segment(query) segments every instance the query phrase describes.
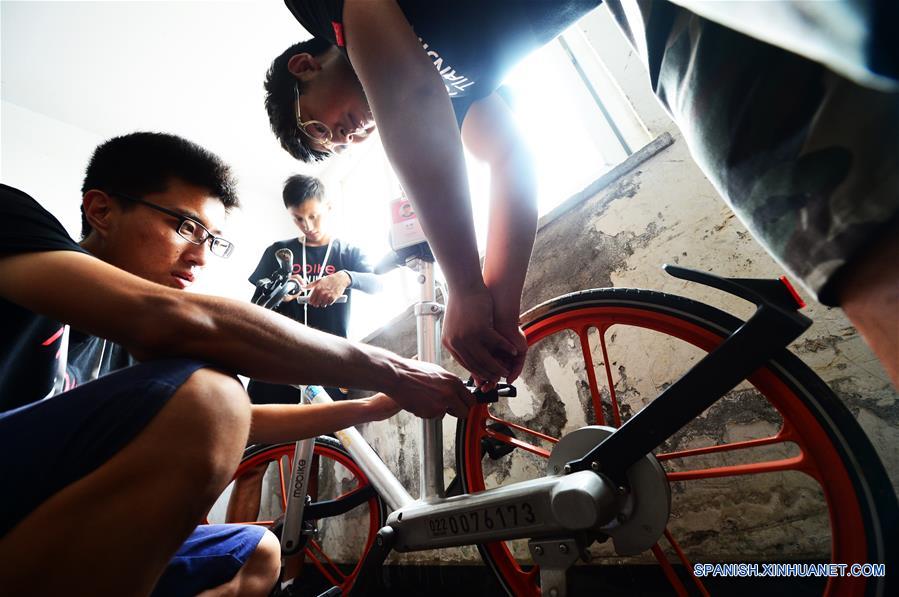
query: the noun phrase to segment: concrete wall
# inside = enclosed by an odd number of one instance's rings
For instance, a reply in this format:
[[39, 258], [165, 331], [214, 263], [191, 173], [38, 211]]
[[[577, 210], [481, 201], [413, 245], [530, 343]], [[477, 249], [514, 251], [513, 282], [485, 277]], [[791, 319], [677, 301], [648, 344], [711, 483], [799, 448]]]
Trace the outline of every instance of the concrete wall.
[[[523, 297], [524, 309], [564, 293], [594, 287], [640, 287], [691, 297], [745, 318], [753, 308], [723, 293], [668, 277], [658, 266], [673, 263], [735, 277], [779, 277], [784, 271], [757, 244], [694, 163], [681, 136], [648, 91], [642, 66], [601, 12], [586, 18], [582, 26], [656, 140], [608, 175], [541, 221]], [[815, 484], [799, 473], [779, 473], [672, 485], [675, 514], [670, 527], [695, 561], [715, 557], [825, 557], [828, 549], [827, 522]], [[791, 349], [827, 382], [860, 423], [886, 465], [895, 489], [899, 484], [899, 432], [896, 395], [876, 360], [841, 311], [806, 302], [814, 324]], [[573, 335], [556, 339], [532, 351], [519, 387], [520, 396], [497, 410], [501, 416], [560, 433], [594, 421], [579, 344]], [[640, 332], [607, 333], [615, 388], [625, 416], [651, 399], [697, 358], [695, 351]], [[780, 425], [779, 415], [744, 384], [674, 439], [667, 448], [688, 448], [762, 437], [775, 433]], [[363, 434], [410, 488], [418, 488], [418, 421], [403, 412], [389, 421], [364, 426]], [[409, 312], [368, 341], [411, 357], [415, 352], [414, 320]], [[518, 453], [487, 470], [488, 484], [542, 475], [540, 461]], [[789, 445], [707, 460], [704, 465], [734, 464], [793, 455], [796, 448]], [[444, 419], [446, 481], [453, 478], [455, 418]], [[443, 551], [440, 561], [477, 561], [477, 553], [472, 548]], [[596, 334], [590, 336], [601, 392], [608, 397]], [[429, 552], [399, 556], [400, 561], [432, 563], [438, 556]], [[601, 547], [595, 555], [613, 557], [608, 547]], [[512, 548], [524, 554], [524, 544], [518, 541]], [[459, 370], [449, 359], [444, 365]]]

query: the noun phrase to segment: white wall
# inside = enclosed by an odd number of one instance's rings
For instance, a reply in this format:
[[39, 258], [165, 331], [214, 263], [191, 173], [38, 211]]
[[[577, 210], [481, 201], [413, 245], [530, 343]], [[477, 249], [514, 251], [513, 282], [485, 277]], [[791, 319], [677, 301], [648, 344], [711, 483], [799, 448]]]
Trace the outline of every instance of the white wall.
[[280, 199], [281, 184], [289, 174], [313, 171], [282, 151], [271, 133], [263, 105], [262, 78], [272, 59], [289, 45], [307, 36], [282, 3], [242, 1], [216, 2], [3, 2], [0, 6], [2, 77], [2, 111], [0, 115], [0, 181], [28, 192], [57, 216], [76, 239], [79, 231], [79, 192], [84, 170], [93, 149], [107, 138], [140, 130], [179, 134], [213, 151], [231, 165], [238, 179], [243, 210], [231, 220], [227, 233], [238, 248], [227, 262], [212, 263], [195, 289], [246, 299], [252, 290], [246, 280], [268, 243], [294, 234]]

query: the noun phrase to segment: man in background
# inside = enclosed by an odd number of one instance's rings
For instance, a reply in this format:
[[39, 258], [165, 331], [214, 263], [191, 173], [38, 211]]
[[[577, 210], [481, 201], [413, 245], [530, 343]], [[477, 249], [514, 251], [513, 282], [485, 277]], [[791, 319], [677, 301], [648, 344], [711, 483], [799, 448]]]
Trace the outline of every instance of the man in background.
[[[373, 273], [368, 258], [358, 247], [334, 236], [332, 226], [332, 205], [326, 197], [324, 184], [314, 176], [294, 175], [286, 180], [283, 188], [282, 199], [288, 215], [298, 231], [298, 236], [272, 243], [264, 252], [249, 280], [254, 286], [278, 268], [275, 252], [284, 248], [289, 249], [293, 255], [292, 276], [302, 286], [301, 296], [308, 296], [308, 303], [300, 304], [293, 295], [288, 295], [276, 310], [297, 322], [346, 339], [354, 289], [371, 294], [381, 290], [380, 278]], [[251, 400], [257, 404], [282, 403], [297, 404], [299, 394], [295, 388], [251, 380], [248, 389]], [[326, 390], [335, 401], [346, 397], [345, 390], [327, 386]], [[263, 291], [258, 286], [252, 298], [257, 299]], [[336, 302], [340, 296], [346, 296], [346, 302]]]

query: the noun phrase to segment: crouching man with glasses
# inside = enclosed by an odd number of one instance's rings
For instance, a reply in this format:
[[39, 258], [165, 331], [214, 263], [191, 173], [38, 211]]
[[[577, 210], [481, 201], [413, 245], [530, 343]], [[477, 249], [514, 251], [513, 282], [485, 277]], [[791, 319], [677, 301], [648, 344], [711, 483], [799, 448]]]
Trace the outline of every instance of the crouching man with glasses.
[[[246, 443], [290, 441], [393, 415], [401, 406], [421, 416], [463, 415], [472, 400], [460, 380], [442, 369], [316, 331], [245, 302], [179, 291], [193, 285], [211, 257], [228, 257], [235, 248], [222, 231], [228, 211], [238, 204], [230, 171], [215, 155], [177, 136], [139, 132], [105, 142], [93, 154], [82, 189], [82, 242], [76, 243], [53, 216], [23, 192], [0, 184], [0, 327], [0, 475], [6, 481], [0, 513], [0, 588], [12, 595], [45, 595], [71, 591], [93, 595], [267, 595], [276, 581], [280, 561], [278, 540], [265, 529], [239, 525], [197, 525], [231, 478]], [[388, 392], [369, 399], [325, 405], [251, 405], [235, 373], [277, 383], [314, 383]]]

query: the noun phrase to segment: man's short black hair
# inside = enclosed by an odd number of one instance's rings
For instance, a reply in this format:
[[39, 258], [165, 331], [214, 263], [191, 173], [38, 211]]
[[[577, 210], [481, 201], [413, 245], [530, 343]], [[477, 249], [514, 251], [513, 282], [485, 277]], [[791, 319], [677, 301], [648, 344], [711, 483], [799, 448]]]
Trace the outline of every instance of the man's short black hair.
[[321, 180], [315, 177], [298, 174], [288, 178], [285, 182], [282, 195], [284, 204], [286, 208], [297, 207], [309, 200], [316, 199], [323, 202], [325, 195], [325, 187]]
[[327, 39], [313, 38], [292, 45], [274, 60], [266, 74], [264, 86], [266, 91], [265, 104], [272, 130], [283, 148], [296, 159], [305, 162], [321, 161], [331, 156], [329, 152], [313, 148], [308, 138], [300, 132], [297, 126], [295, 108], [295, 85], [298, 85], [300, 94], [304, 93], [303, 85], [288, 71], [288, 63], [291, 57], [297, 54], [306, 53], [317, 57], [326, 52], [333, 46]]
[[[165, 192], [173, 178], [204, 189], [212, 196], [220, 200], [227, 211], [239, 205], [236, 193], [236, 183], [229, 167], [216, 155], [188, 140], [171, 134], [148, 132], [137, 132], [110, 139], [96, 148], [87, 167], [82, 187], [82, 194], [94, 189], [112, 193], [117, 192], [139, 197], [148, 194]], [[82, 207], [82, 237], [86, 238], [92, 230]], [[130, 202], [122, 202], [123, 210], [130, 207]]]

